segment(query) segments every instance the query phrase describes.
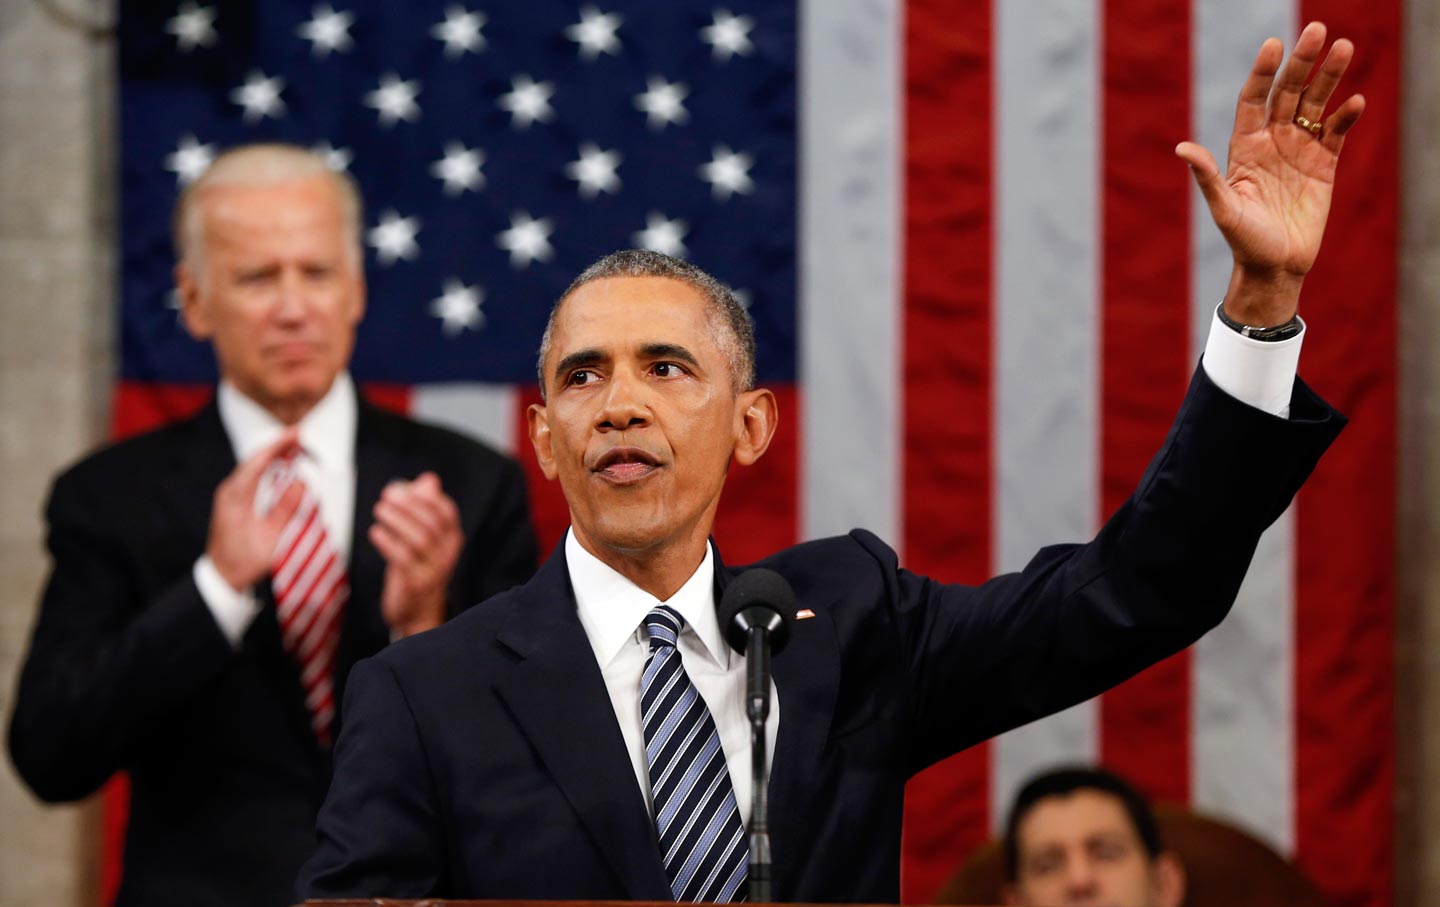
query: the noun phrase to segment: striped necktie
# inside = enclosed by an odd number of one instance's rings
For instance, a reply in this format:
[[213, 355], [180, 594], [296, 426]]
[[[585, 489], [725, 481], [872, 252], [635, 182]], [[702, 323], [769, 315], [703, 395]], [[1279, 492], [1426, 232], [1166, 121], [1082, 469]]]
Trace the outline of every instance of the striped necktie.
[[297, 665], [313, 732], [322, 747], [330, 746], [335, 707], [333, 676], [340, 632], [340, 619], [349, 596], [348, 572], [325, 528], [316, 497], [295, 470], [292, 459], [282, 461], [274, 478], [274, 494], [277, 498], [291, 482], [302, 484], [304, 496], [296, 514], [290, 519], [276, 544], [272, 586], [283, 645]]
[[708, 708], [684, 670], [676, 644], [684, 620], [674, 609], [660, 604], [644, 620], [651, 648], [640, 683], [642, 722], [660, 849], [673, 894], [677, 901], [727, 902], [745, 900], [744, 887], [748, 865], [747, 844], [719, 736]]

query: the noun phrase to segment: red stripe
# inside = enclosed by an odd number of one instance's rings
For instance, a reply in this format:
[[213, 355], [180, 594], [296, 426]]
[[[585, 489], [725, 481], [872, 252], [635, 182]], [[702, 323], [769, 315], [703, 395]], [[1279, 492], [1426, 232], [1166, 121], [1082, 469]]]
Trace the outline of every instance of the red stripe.
[[[905, 6], [904, 313], [903, 557], [907, 567], [947, 582], [981, 583], [991, 574], [991, 435], [992, 83], [991, 12], [989, 3], [956, 3], [945, 0], [911, 0]], [[929, 901], [959, 863], [988, 833], [988, 745], [979, 745], [917, 776], [908, 787], [902, 874], [902, 899], [911, 903]]]
[[[1194, 366], [1189, 353], [1189, 173], [1172, 151], [1191, 123], [1190, 4], [1148, 0], [1114, 0], [1104, 5], [1102, 126], [1103, 198], [1101, 499], [1102, 511], [1108, 516], [1127, 499], [1162, 440], [1183, 396]], [[1183, 653], [1152, 668], [1103, 697], [1100, 705], [1101, 759], [1158, 799], [1184, 804], [1189, 798], [1190, 685], [1189, 656]]]
[[1302, 491], [1297, 505], [1296, 800], [1297, 861], [1337, 905], [1389, 905], [1393, 888], [1394, 693], [1392, 676], [1396, 423], [1395, 328], [1400, 27], [1399, 0], [1355, 4], [1338, 0], [1310, 0], [1301, 4], [1301, 20], [1325, 21], [1332, 35], [1351, 38], [1357, 54], [1342, 90], [1364, 92], [1369, 108], [1343, 150], [1326, 241], [1304, 291], [1302, 310], [1313, 314], [1301, 365], [1306, 379], [1353, 420]]

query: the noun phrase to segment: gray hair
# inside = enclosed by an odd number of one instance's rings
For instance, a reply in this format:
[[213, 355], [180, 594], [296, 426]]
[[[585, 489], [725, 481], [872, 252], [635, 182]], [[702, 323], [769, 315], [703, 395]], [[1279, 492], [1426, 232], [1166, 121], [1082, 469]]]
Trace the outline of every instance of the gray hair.
[[697, 266], [662, 253], [646, 250], [624, 250], [609, 254], [587, 267], [568, 287], [552, 307], [541, 341], [537, 361], [537, 374], [543, 399], [546, 391], [544, 369], [551, 345], [553, 330], [563, 303], [579, 288], [594, 281], [616, 277], [657, 277], [677, 280], [696, 290], [704, 299], [716, 343], [727, 361], [736, 393], [751, 389], [754, 385], [756, 352], [753, 326], [748, 314], [728, 287]]
[[345, 172], [332, 169], [323, 156], [302, 147], [281, 143], [256, 143], [233, 147], [217, 156], [202, 174], [184, 189], [178, 199], [172, 216], [172, 235], [178, 259], [188, 264], [198, 280], [202, 278], [204, 254], [200, 196], [207, 188], [228, 186], [265, 187], [322, 176], [328, 178], [337, 189], [341, 203], [348, 249], [357, 268], [363, 261], [361, 239], [363, 214], [361, 196], [354, 180]]

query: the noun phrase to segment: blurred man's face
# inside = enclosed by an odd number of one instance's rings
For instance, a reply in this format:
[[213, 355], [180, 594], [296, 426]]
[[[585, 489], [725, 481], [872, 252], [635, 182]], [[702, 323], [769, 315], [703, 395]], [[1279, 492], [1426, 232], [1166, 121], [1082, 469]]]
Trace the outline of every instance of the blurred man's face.
[[177, 279], [185, 322], [193, 337], [213, 342], [221, 376], [286, 423], [297, 421], [323, 397], [350, 359], [356, 326], [363, 314], [364, 292], [359, 262], [349, 245], [340, 191], [329, 177], [317, 176], [269, 185], [206, 187], [197, 199], [203, 241], [198, 261], [178, 265]]
[[1016, 827], [1017, 855], [1016, 880], [1006, 893], [1009, 904], [1036, 907], [1092, 907], [1178, 907], [1183, 895], [1183, 874], [1171, 853], [1152, 858], [1147, 852], [1119, 797], [1092, 789], [1079, 789], [1072, 793], [1039, 800]]

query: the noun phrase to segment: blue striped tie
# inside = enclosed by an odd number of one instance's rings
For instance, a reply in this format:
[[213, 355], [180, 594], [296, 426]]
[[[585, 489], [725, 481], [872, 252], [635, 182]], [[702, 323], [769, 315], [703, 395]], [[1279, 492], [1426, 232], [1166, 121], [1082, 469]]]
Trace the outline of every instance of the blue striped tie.
[[645, 623], [651, 649], [641, 681], [641, 704], [644, 738], [661, 854], [676, 901], [728, 902], [745, 900], [743, 891], [748, 865], [747, 844], [719, 736], [708, 708], [684, 670], [676, 645], [684, 620], [674, 609], [660, 604], [647, 615]]

